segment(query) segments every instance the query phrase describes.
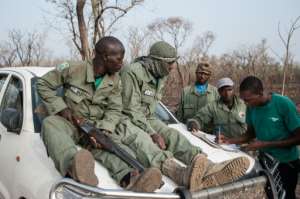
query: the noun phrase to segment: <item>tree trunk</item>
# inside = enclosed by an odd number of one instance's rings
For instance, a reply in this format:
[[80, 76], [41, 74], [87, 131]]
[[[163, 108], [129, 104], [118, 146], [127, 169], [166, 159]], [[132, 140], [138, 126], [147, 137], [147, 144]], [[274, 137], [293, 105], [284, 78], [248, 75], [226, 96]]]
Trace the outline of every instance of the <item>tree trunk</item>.
[[86, 24], [84, 19], [84, 15], [83, 12], [86, 1], [87, 0], [77, 0], [76, 10], [77, 14], [79, 30], [80, 35], [81, 47], [81, 53], [80, 51], [83, 60], [86, 60], [91, 58], [90, 55], [90, 51], [88, 37], [87, 29]]
[[286, 78], [286, 74], [288, 69], [289, 61], [289, 49], [287, 48], [286, 56], [285, 58], [283, 72], [283, 77], [282, 86], [282, 90], [281, 95], [284, 95], [285, 93]]
[[97, 0], [91, 0], [92, 9], [93, 13], [94, 21], [94, 28], [93, 41], [93, 45], [95, 45], [98, 40], [102, 37], [100, 30], [101, 29], [99, 24], [99, 20], [98, 18], [100, 13], [99, 10], [99, 6]]

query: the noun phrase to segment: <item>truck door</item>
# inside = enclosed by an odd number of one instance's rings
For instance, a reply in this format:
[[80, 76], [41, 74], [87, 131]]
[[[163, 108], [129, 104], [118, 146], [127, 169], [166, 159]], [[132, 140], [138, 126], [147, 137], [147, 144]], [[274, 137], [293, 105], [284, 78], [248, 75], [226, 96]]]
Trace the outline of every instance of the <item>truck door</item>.
[[[18, 153], [20, 146], [19, 141], [19, 136], [22, 130], [23, 116], [23, 85], [21, 80], [14, 76], [9, 76], [6, 80], [6, 76], [2, 76], [2, 80], [0, 77], [0, 86], [2, 86], [0, 96], [0, 162], [1, 160], [0, 169], [0, 192], [3, 191], [2, 195], [7, 199], [13, 197], [7, 193], [12, 194], [14, 189], [15, 169], [19, 161]], [[9, 110], [14, 110], [21, 115], [18, 119], [18, 122], [10, 125], [15, 127], [13, 129], [8, 131], [7, 125], [7, 121], [11, 119], [9, 114], [5, 114]], [[5, 81], [5, 83], [1, 83], [1, 81]]]

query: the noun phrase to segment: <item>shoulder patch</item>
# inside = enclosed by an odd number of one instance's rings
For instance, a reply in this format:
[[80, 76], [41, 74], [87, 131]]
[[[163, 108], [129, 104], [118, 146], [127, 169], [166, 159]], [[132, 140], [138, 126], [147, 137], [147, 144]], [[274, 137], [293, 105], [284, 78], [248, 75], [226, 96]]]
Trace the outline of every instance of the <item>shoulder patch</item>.
[[245, 116], [245, 112], [244, 111], [240, 111], [238, 114], [240, 118], [244, 118]]
[[154, 96], [154, 92], [150, 90], [145, 90], [144, 93], [144, 95], [153, 97]]
[[121, 79], [119, 79], [118, 83], [118, 87], [121, 91], [122, 89], [122, 83]]
[[65, 69], [65, 68], [69, 68], [70, 66], [71, 65], [67, 62], [62, 62], [64, 63], [59, 64], [56, 66], [56, 70], [61, 71]]

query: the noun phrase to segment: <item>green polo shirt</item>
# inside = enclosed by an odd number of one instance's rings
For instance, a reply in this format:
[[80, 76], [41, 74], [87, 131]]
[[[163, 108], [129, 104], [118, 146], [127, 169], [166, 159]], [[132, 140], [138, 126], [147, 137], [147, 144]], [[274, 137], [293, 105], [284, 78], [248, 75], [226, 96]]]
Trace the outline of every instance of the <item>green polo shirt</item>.
[[[272, 98], [266, 105], [257, 107], [248, 107], [246, 113], [246, 123], [254, 128], [256, 135], [257, 139], [263, 141], [277, 141], [286, 139], [291, 136], [295, 129], [300, 127], [300, 119], [298, 114], [296, 110], [295, 104], [287, 97], [272, 93]], [[297, 159], [299, 155], [298, 151], [297, 146], [291, 146], [293, 147], [279, 148], [275, 147], [271, 148], [265, 148], [261, 150], [270, 154], [281, 162], [289, 162]]]
[[95, 83], [94, 84], [96, 89], [99, 89], [97, 88], [101, 85], [103, 78], [104, 77], [99, 77], [95, 78]]

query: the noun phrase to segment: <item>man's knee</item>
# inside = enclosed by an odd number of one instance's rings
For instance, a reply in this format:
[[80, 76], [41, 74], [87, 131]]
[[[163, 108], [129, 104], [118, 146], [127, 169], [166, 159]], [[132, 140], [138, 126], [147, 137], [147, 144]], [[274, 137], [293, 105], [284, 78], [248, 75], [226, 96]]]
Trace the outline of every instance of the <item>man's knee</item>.
[[46, 117], [43, 121], [43, 125], [42, 123], [43, 128], [51, 127], [55, 127], [54, 128], [61, 126], [58, 124], [62, 124], [66, 123], [66, 120], [63, 118], [59, 116], [55, 115], [53, 115]]
[[[54, 116], [49, 116], [43, 120], [42, 129], [41, 135], [45, 144], [47, 144], [53, 142], [59, 142], [59, 143], [63, 140], [65, 141], [70, 140], [69, 142], [73, 142], [71, 140], [76, 140], [76, 128], [70, 123], [66, 120], [59, 116], [53, 115]], [[60, 139], [61, 141], [58, 140]]]
[[163, 139], [171, 140], [175, 140], [182, 139], [181, 137], [183, 136], [180, 132], [175, 129], [168, 127], [165, 128], [158, 132], [160, 134], [165, 138]]

